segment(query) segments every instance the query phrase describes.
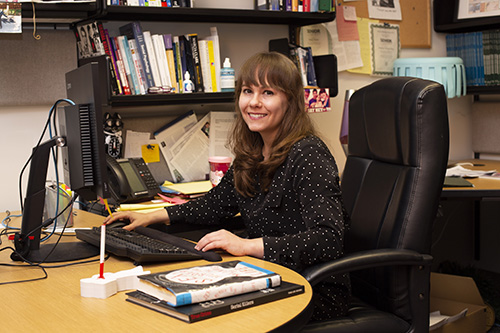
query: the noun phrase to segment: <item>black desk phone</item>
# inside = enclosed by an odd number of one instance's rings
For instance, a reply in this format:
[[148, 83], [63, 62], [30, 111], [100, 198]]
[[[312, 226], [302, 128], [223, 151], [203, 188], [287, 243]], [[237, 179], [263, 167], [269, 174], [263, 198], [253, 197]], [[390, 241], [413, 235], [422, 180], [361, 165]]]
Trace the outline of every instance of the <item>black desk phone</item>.
[[108, 179], [113, 199], [118, 203], [122, 203], [143, 201], [151, 199], [158, 193], [161, 191], [156, 181], [152, 175], [147, 165], [142, 158], [115, 159], [107, 155], [106, 158], [107, 165]]

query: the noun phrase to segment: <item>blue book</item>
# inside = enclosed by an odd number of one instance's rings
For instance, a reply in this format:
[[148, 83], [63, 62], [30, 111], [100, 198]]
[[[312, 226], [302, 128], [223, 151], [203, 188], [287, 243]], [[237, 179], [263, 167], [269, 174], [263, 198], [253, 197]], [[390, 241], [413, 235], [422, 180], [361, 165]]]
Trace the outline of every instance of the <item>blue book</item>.
[[119, 30], [121, 34], [127, 36], [128, 39], [135, 39], [140, 57], [141, 64], [143, 69], [146, 80], [147, 88], [155, 86], [153, 78], [152, 72], [144, 38], [140, 22], [135, 21], [120, 27]]
[[118, 36], [117, 39], [121, 48], [123, 48], [124, 53], [126, 57], [126, 60], [130, 69], [130, 75], [132, 79], [132, 83], [133, 83], [132, 87], [130, 87], [134, 89], [134, 94], [140, 95], [139, 81], [137, 77], [136, 73], [134, 69], [134, 65], [131, 53], [129, 46], [128, 39], [126, 36]]
[[190, 47], [188, 43], [186, 38], [182, 35], [178, 35], [179, 45], [179, 49], [181, 65], [181, 70], [182, 72], [181, 76], [183, 80], [186, 72], [186, 71], [189, 71], [190, 75], [192, 78], [193, 76], [190, 70], [188, 69], [187, 52], [188, 51], [190, 51]]
[[305, 48], [307, 52], [307, 82], [309, 86], [318, 86], [317, 81], [314, 64], [311, 47], [305, 47]]
[[318, 12], [319, 10], [319, 1], [317, 0], [311, 0], [310, 5], [310, 12]]

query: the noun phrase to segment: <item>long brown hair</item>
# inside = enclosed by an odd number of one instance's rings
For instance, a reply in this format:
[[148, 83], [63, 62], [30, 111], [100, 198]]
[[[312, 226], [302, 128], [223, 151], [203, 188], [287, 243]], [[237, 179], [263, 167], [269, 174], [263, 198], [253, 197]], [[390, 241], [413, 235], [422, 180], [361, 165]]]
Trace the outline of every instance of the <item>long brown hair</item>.
[[[234, 178], [236, 190], [243, 196], [251, 197], [255, 195], [258, 190], [267, 191], [272, 181], [275, 172], [280, 165], [284, 163], [291, 148], [296, 142], [309, 135], [316, 134], [313, 124], [305, 111], [304, 90], [301, 76], [295, 64], [288, 58], [280, 53], [272, 52], [263, 52], [251, 56], [240, 69], [235, 91], [235, 104], [237, 116], [229, 142], [235, 157], [233, 165], [234, 169]], [[287, 96], [288, 106], [279, 130], [272, 145], [269, 159], [264, 161], [262, 154], [263, 142], [259, 133], [250, 131], [242, 116], [239, 107], [240, 94], [244, 85], [267, 86], [283, 92]], [[255, 176], [260, 177], [261, 189], [255, 188]]]

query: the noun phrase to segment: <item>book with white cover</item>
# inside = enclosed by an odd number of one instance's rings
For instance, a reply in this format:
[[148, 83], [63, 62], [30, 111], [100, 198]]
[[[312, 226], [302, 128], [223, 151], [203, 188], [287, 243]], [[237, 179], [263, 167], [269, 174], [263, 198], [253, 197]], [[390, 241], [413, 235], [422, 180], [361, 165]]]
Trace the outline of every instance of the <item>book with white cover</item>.
[[158, 62], [153, 44], [151, 35], [150, 31], [143, 31], [144, 40], [146, 47], [147, 53], [149, 60], [152, 74], [154, 83], [154, 85], [158, 87], [163, 85], [162, 84], [161, 79], [159, 71]]
[[170, 80], [170, 76], [168, 68], [168, 63], [163, 38], [164, 37], [158, 34], [154, 34], [156, 35], [152, 35], [152, 39], [155, 52], [158, 64], [158, 67], [162, 86], [166, 86], [171, 87], [172, 85]]

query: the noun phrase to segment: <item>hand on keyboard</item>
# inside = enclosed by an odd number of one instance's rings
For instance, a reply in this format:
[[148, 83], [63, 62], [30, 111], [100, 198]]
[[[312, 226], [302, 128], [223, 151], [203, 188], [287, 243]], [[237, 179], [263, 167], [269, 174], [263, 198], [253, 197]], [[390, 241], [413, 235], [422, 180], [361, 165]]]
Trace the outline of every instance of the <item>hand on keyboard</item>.
[[[106, 251], [115, 255], [125, 257], [132, 259], [137, 263], [150, 262], [159, 262], [178, 261], [198, 259], [205, 259], [209, 261], [218, 261], [222, 260], [219, 254], [212, 251], [201, 252], [194, 249], [195, 244], [178, 237], [152, 229], [143, 227], [139, 227], [134, 231], [130, 231], [120, 228], [106, 228]], [[77, 229], [76, 234], [77, 238], [98, 247], [100, 246], [100, 228], [96, 227], [90, 230]]]

